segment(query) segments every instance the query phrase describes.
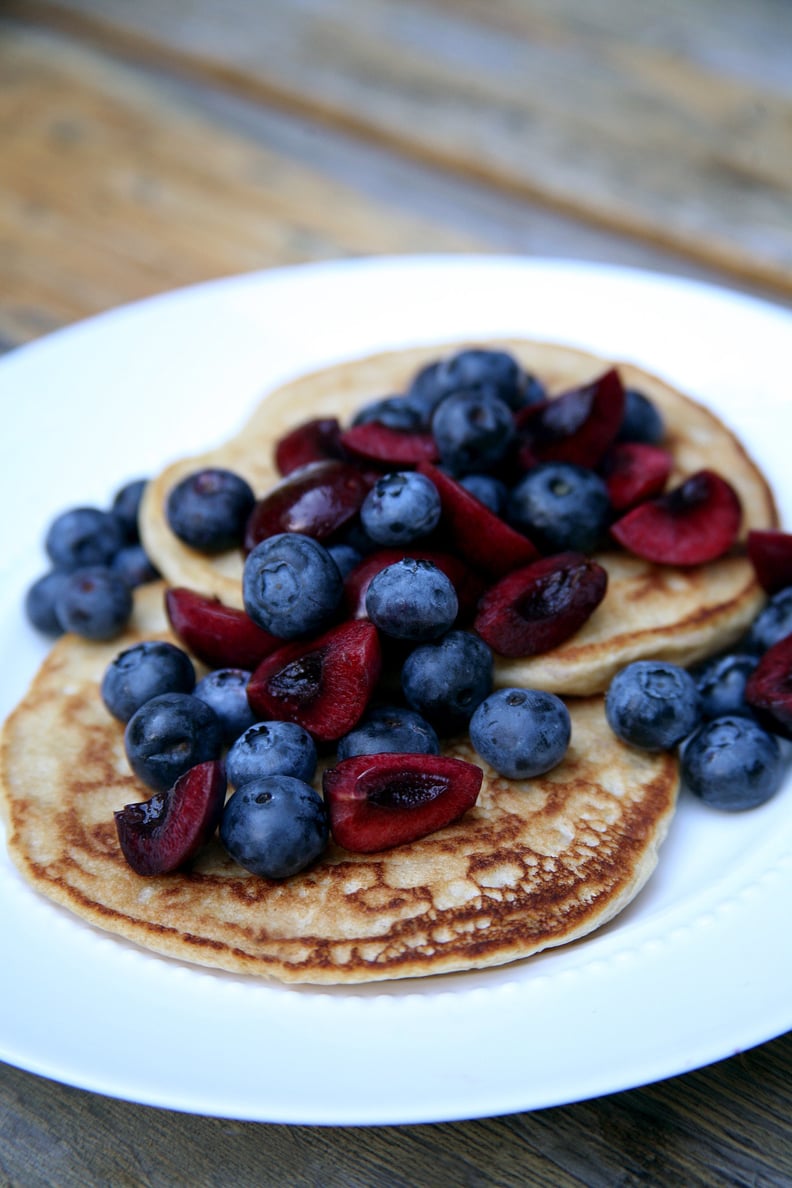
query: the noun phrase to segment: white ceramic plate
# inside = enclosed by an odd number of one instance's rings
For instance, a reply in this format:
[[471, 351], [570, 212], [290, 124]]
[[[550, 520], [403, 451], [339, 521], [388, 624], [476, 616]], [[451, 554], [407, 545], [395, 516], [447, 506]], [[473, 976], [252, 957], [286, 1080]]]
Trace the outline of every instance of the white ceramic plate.
[[[679, 1074], [779, 1035], [792, 1025], [792, 948], [787, 941], [792, 894], [792, 781], [773, 802], [748, 814], [720, 815], [684, 798], [652, 880], [637, 901], [613, 923], [587, 940], [503, 969], [350, 989], [286, 988], [164, 960], [87, 926], [29, 890], [3, 855], [0, 859], [0, 1060], [101, 1093], [162, 1107], [241, 1119], [318, 1124], [404, 1123], [493, 1115], [570, 1102]], [[221, 441], [239, 424], [261, 391], [302, 370], [374, 350], [424, 341], [516, 334], [563, 341], [652, 368], [720, 411], [761, 461], [775, 486], [786, 523], [792, 524], [790, 360], [792, 315], [736, 294], [664, 277], [596, 266], [499, 258], [402, 258], [300, 267], [209, 284], [109, 313], [13, 353], [0, 362], [2, 554], [0, 558], [0, 717], [17, 701], [45, 648], [24, 622], [20, 603], [27, 583], [44, 568], [41, 540], [47, 519], [69, 504], [106, 501], [123, 480], [152, 472], [173, 457]]]

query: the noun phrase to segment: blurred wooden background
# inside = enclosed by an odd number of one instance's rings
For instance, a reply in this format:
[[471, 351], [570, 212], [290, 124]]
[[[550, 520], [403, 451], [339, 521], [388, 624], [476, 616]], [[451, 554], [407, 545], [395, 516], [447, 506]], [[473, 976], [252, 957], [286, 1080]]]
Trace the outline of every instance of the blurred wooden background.
[[[9, 349], [96, 312], [157, 292], [232, 273], [309, 260], [387, 253], [501, 252], [607, 261], [709, 280], [792, 306], [792, 3], [781, 0], [263, 0], [0, 0], [0, 349]], [[10, 1184], [579, 1185], [792, 1185], [789, 1035], [697, 1073], [587, 1103], [507, 1118], [421, 1127], [323, 1130], [224, 1122], [115, 1102], [8, 1068], [0, 1069], [0, 1181]]]

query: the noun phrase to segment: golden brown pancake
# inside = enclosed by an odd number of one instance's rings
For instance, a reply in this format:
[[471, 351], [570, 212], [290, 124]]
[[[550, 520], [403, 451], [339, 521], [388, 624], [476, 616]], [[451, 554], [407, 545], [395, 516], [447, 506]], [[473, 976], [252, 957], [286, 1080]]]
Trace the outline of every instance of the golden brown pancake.
[[[612, 918], [636, 895], [651, 873], [674, 810], [679, 770], [675, 756], [644, 754], [620, 744], [606, 727], [601, 697], [571, 703], [572, 741], [566, 759], [549, 775], [525, 782], [503, 780], [487, 767], [478, 804], [460, 822], [418, 842], [375, 855], [354, 855], [333, 846], [312, 869], [279, 883], [249, 875], [228, 858], [218, 841], [212, 842], [189, 871], [159, 877], [141, 878], [127, 866], [116, 840], [113, 811], [148, 795], [128, 769], [123, 747], [123, 728], [104, 710], [97, 687], [106, 666], [122, 648], [141, 638], [166, 638], [162, 585], [139, 589], [133, 625], [122, 640], [96, 645], [69, 635], [58, 641], [3, 730], [0, 773], [11, 857], [34, 887], [91, 923], [156, 952], [229, 971], [311, 983], [351, 983], [481, 968], [505, 963], [581, 937]], [[476, 762], [467, 742], [458, 742], [448, 752]]]
[[[731, 555], [708, 565], [685, 570], [655, 565], [616, 551], [597, 557], [610, 573], [606, 598], [580, 632], [555, 650], [530, 660], [497, 660], [497, 685], [532, 685], [558, 693], [585, 695], [605, 690], [615, 672], [629, 661], [653, 656], [688, 665], [737, 640], [765, 601], [750, 564], [744, 555]], [[281, 435], [309, 417], [336, 416], [343, 422], [366, 401], [402, 390], [422, 365], [460, 347], [447, 344], [390, 352], [337, 365], [297, 378], [265, 396], [241, 431], [212, 451], [174, 462], [149, 485], [142, 512], [142, 532], [146, 549], [169, 583], [216, 595], [230, 605], [241, 606], [242, 559], [238, 550], [210, 559], [182, 544], [169, 529], [164, 513], [166, 494], [178, 480], [204, 464], [225, 466], [245, 476], [258, 494], [264, 494], [279, 479], [273, 461], [273, 445]], [[703, 467], [719, 470], [736, 488], [743, 506], [743, 539], [749, 529], [776, 526], [777, 512], [767, 483], [736, 437], [715, 415], [668, 384], [632, 364], [620, 363], [618, 367], [625, 385], [641, 389], [662, 411], [668, 430], [667, 444], [676, 462], [670, 485]], [[565, 346], [506, 339], [493, 345], [508, 349], [555, 394], [600, 375], [611, 364], [597, 357]]]

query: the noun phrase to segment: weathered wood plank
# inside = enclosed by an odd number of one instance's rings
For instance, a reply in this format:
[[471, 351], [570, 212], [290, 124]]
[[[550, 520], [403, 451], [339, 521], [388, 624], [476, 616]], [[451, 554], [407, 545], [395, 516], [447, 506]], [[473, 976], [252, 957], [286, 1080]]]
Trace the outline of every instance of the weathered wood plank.
[[[739, 276], [792, 293], [792, 97], [776, 86], [743, 81], [738, 72], [689, 53], [680, 8], [674, 7], [670, 33], [635, 39], [619, 34], [613, 15], [610, 25], [584, 19], [591, 6], [566, 0], [558, 14], [547, 0], [467, 0], [458, 7], [443, 0], [327, 0], [286, 5], [232, 0], [220, 7], [201, 0], [55, 0], [10, 6], [32, 18], [60, 22], [119, 51], [186, 70], [269, 103], [279, 103], [436, 164], [665, 247]], [[792, 13], [769, 0], [750, 7], [764, 14], [763, 45], [774, 30], [792, 32]], [[716, 8], [708, 3], [695, 44], [701, 47], [708, 20], [717, 20]], [[663, 23], [663, 12], [639, 6], [656, 31]], [[640, 27], [637, 13], [627, 27]]]
[[63, 40], [6, 26], [0, 39], [0, 141], [4, 145], [0, 194], [0, 269], [2, 276], [0, 335], [18, 341], [112, 305], [211, 277], [304, 260], [405, 251], [467, 251], [483, 247], [478, 237], [402, 208], [396, 197], [369, 197], [299, 159], [214, 123], [208, 115], [196, 115], [185, 96]]

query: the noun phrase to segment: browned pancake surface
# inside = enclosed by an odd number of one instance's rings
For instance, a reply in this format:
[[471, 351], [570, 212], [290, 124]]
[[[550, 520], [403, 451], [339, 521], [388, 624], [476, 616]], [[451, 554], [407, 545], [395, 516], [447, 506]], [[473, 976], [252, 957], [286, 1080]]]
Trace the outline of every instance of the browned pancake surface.
[[[231, 971], [313, 983], [348, 983], [486, 967], [507, 962], [584, 935], [611, 918], [634, 897], [651, 872], [674, 809], [678, 778], [676, 758], [642, 754], [620, 744], [606, 728], [601, 698], [572, 703], [573, 739], [565, 762], [544, 778], [519, 782], [506, 781], [487, 768], [478, 805], [460, 822], [419, 842], [376, 855], [353, 855], [334, 846], [311, 870], [279, 883], [249, 875], [228, 858], [218, 841], [211, 844], [190, 872], [142, 879], [127, 866], [118, 847], [112, 812], [147, 795], [127, 768], [120, 725], [109, 717], [99, 698], [97, 681], [116, 652], [137, 638], [165, 637], [161, 586], [139, 591], [135, 627], [122, 642], [98, 646], [68, 636], [57, 642], [24, 700], [8, 720], [2, 738], [1, 773], [12, 858], [37, 889], [99, 926], [160, 953]], [[476, 761], [467, 744], [458, 743], [449, 752]]]

